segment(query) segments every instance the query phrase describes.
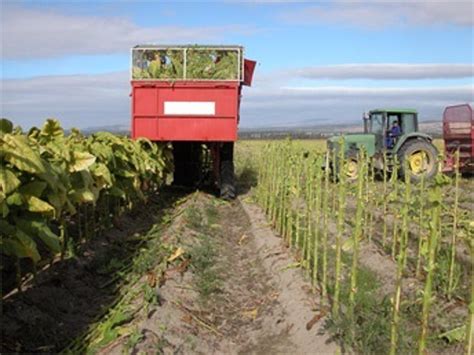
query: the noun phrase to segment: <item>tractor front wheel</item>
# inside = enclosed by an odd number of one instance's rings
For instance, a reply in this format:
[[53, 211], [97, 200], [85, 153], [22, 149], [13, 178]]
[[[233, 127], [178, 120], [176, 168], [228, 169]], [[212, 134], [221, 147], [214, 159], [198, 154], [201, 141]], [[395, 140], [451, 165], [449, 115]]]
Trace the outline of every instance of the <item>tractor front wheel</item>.
[[352, 182], [356, 181], [359, 175], [359, 156], [357, 151], [351, 150], [346, 153], [342, 163], [338, 157], [334, 162], [330, 162], [330, 168], [332, 172], [332, 177], [334, 182], [344, 179], [345, 181]]
[[346, 157], [345, 169], [345, 173], [347, 181], [352, 182], [357, 180], [359, 175], [359, 157], [357, 151], [352, 151], [354, 152], [349, 152]]
[[403, 145], [398, 154], [398, 158], [400, 165], [400, 177], [403, 178], [406, 172], [413, 182], [420, 182], [422, 178], [429, 180], [435, 176], [438, 170], [438, 164], [437, 159], [438, 151], [432, 143], [424, 140], [416, 140], [412, 141], [409, 141]]

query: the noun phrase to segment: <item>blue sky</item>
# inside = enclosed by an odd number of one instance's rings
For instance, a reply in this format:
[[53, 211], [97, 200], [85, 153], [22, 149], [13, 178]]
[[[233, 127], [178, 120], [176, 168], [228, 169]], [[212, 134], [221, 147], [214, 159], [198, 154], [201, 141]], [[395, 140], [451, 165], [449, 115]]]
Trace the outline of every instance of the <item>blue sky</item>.
[[294, 125], [303, 122], [354, 122], [368, 109], [380, 106], [408, 106], [418, 108], [424, 119], [439, 119], [445, 105], [473, 101], [473, 32], [474, 14], [472, 1], [347, 1], [341, 0], [318, 2], [207, 2], [71, 1], [3, 1], [1, 10], [2, 28], [2, 116], [9, 117], [22, 126], [40, 125], [46, 117], [59, 117], [66, 127], [87, 127], [120, 124], [127, 125], [129, 121], [128, 72], [130, 46], [141, 43], [182, 43], [243, 44], [246, 49], [246, 56], [259, 62], [253, 87], [244, 89], [241, 123], [245, 127]]

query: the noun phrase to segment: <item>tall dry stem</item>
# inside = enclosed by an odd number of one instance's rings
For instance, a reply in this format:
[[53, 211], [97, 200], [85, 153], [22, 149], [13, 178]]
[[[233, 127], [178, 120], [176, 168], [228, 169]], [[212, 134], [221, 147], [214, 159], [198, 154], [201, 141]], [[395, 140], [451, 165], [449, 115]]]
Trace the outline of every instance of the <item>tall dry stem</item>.
[[336, 245], [335, 266], [335, 281], [333, 303], [333, 316], [337, 319], [339, 312], [340, 289], [342, 266], [342, 240], [344, 232], [345, 207], [346, 201], [346, 169], [344, 149], [344, 140], [342, 137], [339, 142], [338, 167], [337, 178], [338, 176], [338, 197], [337, 220]]
[[460, 175], [459, 170], [459, 148], [455, 153], [455, 162], [454, 169], [455, 167], [454, 186], [454, 204], [452, 214], [453, 212], [453, 222], [451, 239], [450, 252], [450, 260], [448, 276], [448, 297], [452, 297], [451, 296], [454, 290], [454, 273], [456, 258], [456, 246], [457, 226], [458, 222], [457, 218], [458, 216], [459, 194], [459, 179]]

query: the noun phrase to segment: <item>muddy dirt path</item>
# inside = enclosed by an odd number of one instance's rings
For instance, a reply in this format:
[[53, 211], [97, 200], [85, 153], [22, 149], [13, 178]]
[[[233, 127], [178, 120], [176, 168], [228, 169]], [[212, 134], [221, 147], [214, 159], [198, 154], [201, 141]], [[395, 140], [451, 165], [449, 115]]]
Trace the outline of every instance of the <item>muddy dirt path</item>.
[[[157, 352], [167, 354], [186, 354], [191, 353], [214, 354], [334, 354], [337, 349], [336, 344], [331, 342], [323, 330], [324, 318], [315, 295], [311, 292], [309, 282], [305, 281], [301, 270], [289, 267], [295, 262], [282, 245], [281, 239], [273, 233], [260, 209], [243, 198], [230, 203], [225, 203], [199, 192], [186, 208], [183, 219], [174, 222], [168, 233], [179, 233], [181, 245], [184, 251], [190, 250], [190, 263], [187, 272], [170, 274], [165, 283], [159, 290], [160, 304], [151, 315], [136, 319], [128, 326], [134, 328], [138, 340], [132, 344], [125, 337], [102, 349], [102, 353], [120, 354], [125, 350], [132, 353], [147, 352]], [[207, 258], [207, 265], [202, 268], [203, 258]]]

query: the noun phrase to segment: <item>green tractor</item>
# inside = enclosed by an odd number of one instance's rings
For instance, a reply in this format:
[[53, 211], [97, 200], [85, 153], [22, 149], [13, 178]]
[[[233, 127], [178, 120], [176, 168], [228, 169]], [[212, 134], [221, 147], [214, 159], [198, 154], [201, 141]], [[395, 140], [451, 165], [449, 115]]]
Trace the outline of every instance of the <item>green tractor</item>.
[[[434, 177], [438, 170], [438, 152], [432, 141], [432, 137], [418, 130], [418, 114], [416, 110], [410, 109], [374, 109], [364, 116], [364, 134], [348, 134], [343, 136], [344, 146], [344, 155], [347, 160], [346, 168], [344, 172], [348, 180], [355, 180], [358, 174], [357, 167], [357, 162], [359, 154], [359, 150], [363, 148], [373, 163], [376, 170], [381, 171], [385, 169], [392, 171], [394, 164], [398, 162], [400, 176], [404, 176], [406, 171], [414, 182], [420, 181], [423, 177], [428, 180]], [[341, 140], [341, 136], [333, 136], [328, 141], [328, 151], [336, 152], [335, 157], [339, 156], [338, 154]], [[386, 157], [384, 160], [384, 152]]]

